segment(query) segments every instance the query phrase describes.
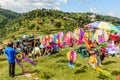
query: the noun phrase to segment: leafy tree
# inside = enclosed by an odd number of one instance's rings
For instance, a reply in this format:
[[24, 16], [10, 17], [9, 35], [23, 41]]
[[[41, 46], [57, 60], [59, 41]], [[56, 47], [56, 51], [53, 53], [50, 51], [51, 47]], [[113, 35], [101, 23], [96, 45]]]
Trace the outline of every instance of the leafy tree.
[[50, 23], [54, 24], [54, 19], [50, 19]]
[[31, 30], [35, 27], [35, 24], [32, 24], [28, 26], [28, 29]]
[[60, 27], [61, 29], [62, 23], [60, 22], [56, 22], [55, 25], [55, 27], [59, 29]]

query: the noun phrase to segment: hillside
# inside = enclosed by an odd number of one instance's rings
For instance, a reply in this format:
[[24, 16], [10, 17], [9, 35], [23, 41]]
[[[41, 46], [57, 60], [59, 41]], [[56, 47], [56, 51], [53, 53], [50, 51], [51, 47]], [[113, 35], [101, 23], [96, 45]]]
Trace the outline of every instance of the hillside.
[[[0, 37], [2, 37], [1, 41], [7, 38], [19, 38], [24, 35], [34, 35], [35, 25], [37, 29], [37, 31], [36, 35], [42, 35], [46, 34], [55, 33], [59, 31], [63, 31], [65, 32], [74, 30], [74, 29], [77, 25], [77, 21], [80, 28], [87, 24], [91, 22], [91, 17], [89, 17], [93, 15], [93, 13], [71, 13], [54, 10], [43, 9], [39, 9], [38, 12], [38, 21], [36, 25], [36, 11], [35, 10], [20, 14], [9, 10], [1, 9], [0, 10]], [[95, 16], [96, 16], [94, 20], [97, 21], [106, 21], [111, 22], [115, 25], [120, 25], [120, 19], [115, 17], [106, 16], [95, 14]]]
[[8, 23], [12, 20], [17, 18], [21, 15], [17, 13], [9, 10], [4, 9], [0, 9], [0, 28], [2, 28]]
[[[4, 36], [4, 33], [6, 33], [5, 30], [6, 30], [5, 25], [13, 20], [18, 18], [18, 17], [21, 15], [17, 13], [9, 10], [4, 9], [0, 9], [0, 37], [2, 37]], [[3, 35], [3, 36], [2, 36], [2, 35]]]

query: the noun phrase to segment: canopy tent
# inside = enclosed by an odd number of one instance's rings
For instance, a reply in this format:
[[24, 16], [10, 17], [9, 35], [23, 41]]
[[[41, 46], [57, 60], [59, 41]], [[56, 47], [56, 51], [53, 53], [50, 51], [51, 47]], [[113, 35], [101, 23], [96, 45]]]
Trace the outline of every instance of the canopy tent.
[[116, 26], [117, 29], [120, 30], [120, 26]]
[[113, 25], [109, 23], [101, 21], [96, 21], [98, 22], [94, 22], [87, 25], [84, 27], [95, 29], [101, 29], [114, 32], [119, 32], [119, 29], [118, 29]]

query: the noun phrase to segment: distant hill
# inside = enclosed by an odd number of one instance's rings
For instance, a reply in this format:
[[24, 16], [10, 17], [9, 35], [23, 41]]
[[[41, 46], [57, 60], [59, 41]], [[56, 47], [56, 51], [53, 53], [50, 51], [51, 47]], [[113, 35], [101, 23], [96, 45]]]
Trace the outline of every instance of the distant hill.
[[[2, 39], [9, 38], [19, 38], [24, 35], [33, 35], [35, 29], [35, 25], [36, 25], [37, 31], [36, 35], [41, 35], [53, 33], [57, 33], [59, 31], [63, 31], [65, 32], [74, 30], [74, 29], [78, 24], [80, 28], [81, 27], [85, 27], [83, 26], [91, 22], [92, 18], [90, 17], [94, 14], [92, 13], [71, 13], [54, 10], [44, 9], [39, 9], [38, 12], [38, 21], [36, 24], [36, 10], [30, 11], [26, 13], [21, 13], [23, 14], [18, 13], [8, 10], [4, 9], [0, 9], [0, 37], [2, 37]], [[106, 21], [111, 22], [115, 25], [120, 25], [120, 19], [115, 17], [106, 16], [95, 14], [94, 13], [95, 17], [94, 21]]]
[[21, 15], [17, 13], [9, 10], [4, 9], [0, 9], [0, 26], [2, 29], [2, 25], [3, 26], [10, 21], [14, 19], [19, 17]]
[[0, 8], [0, 37], [4, 36], [4, 33], [6, 33], [5, 30], [6, 30], [5, 25], [12, 21], [12, 20], [16, 19], [21, 15], [17, 13], [9, 10], [3, 9]]
[[17, 13], [10, 10], [2, 9], [0, 9], [0, 15], [4, 16], [9, 19], [12, 19], [17, 18], [21, 15]]

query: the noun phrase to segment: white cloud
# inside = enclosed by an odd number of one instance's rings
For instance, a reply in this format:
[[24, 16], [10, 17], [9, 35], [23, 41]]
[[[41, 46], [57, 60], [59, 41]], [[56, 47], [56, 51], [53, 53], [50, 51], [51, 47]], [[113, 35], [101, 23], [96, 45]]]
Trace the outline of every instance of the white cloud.
[[107, 15], [110, 16], [115, 16], [113, 12], [108, 12]]
[[98, 13], [99, 12], [96, 8], [92, 7], [90, 8], [90, 12], [94, 13]]
[[70, 1], [68, 0], [60, 0], [64, 3], [68, 3]]
[[69, 2], [67, 1], [69, 0], [0, 0], [0, 4], [2, 8], [4, 8], [8, 9], [18, 12], [22, 13], [20, 12], [26, 12], [37, 8], [41, 9], [42, 8], [52, 9], [50, 8], [60, 10], [60, 2], [65, 3]]
[[56, 10], [61, 10], [60, 7], [55, 7]]

